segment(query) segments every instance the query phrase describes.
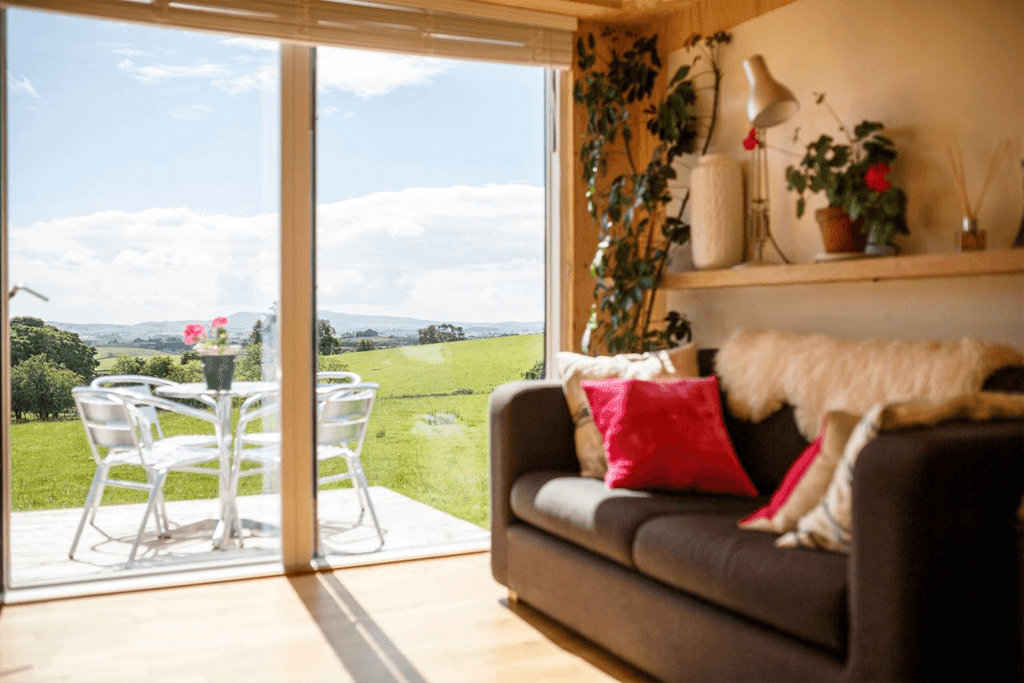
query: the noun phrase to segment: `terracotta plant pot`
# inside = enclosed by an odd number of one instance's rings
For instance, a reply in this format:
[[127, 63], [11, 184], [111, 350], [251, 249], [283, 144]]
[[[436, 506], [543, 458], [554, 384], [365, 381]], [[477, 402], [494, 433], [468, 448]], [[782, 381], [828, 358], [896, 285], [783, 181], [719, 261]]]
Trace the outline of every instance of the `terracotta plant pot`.
[[816, 210], [815, 215], [821, 229], [825, 250], [828, 254], [840, 253], [863, 252], [868, 238], [861, 231], [863, 217], [852, 223], [847, 215], [839, 206]]

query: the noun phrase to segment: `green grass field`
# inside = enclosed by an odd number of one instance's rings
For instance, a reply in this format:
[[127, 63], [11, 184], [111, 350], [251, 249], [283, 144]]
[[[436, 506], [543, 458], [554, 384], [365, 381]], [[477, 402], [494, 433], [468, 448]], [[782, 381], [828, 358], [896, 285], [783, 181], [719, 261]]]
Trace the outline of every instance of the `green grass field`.
[[146, 357], [155, 356], [170, 356], [179, 357], [180, 354], [174, 354], [155, 349], [127, 347], [105, 346], [101, 347], [97, 347], [95, 357], [100, 361], [96, 372], [103, 373], [107, 372], [113, 367], [117, 357], [122, 355]]
[[[338, 358], [347, 368], [380, 385], [363, 452], [363, 463], [371, 486], [383, 486], [484, 527], [489, 526], [487, 430], [487, 406], [491, 390], [502, 383], [519, 379], [543, 356], [543, 335], [528, 335], [341, 354]], [[95, 469], [81, 425], [77, 420], [57, 422], [33, 422], [12, 425], [12, 508], [16, 510], [82, 507]], [[216, 498], [217, 478], [173, 473], [164, 486], [167, 500]], [[210, 430], [206, 423], [196, 423], [181, 416], [171, 415], [161, 419], [166, 435]], [[144, 501], [142, 493], [108, 487], [104, 503]], [[240, 494], [258, 493], [263, 485], [256, 476], [242, 479]]]

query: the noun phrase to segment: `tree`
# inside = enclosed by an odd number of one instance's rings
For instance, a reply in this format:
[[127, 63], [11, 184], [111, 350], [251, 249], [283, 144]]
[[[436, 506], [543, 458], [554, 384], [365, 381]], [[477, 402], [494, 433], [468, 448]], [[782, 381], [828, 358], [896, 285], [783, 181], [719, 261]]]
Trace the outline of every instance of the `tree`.
[[181, 355], [180, 360], [180, 365], [185, 365], [193, 361], [199, 361], [200, 356], [198, 352], [193, 349], [185, 350]]
[[50, 361], [45, 354], [37, 354], [15, 366], [11, 371], [12, 409], [16, 419], [22, 419], [25, 413], [34, 412], [41, 420], [47, 420], [74, 409], [74, 401], [71, 391], [74, 387], [82, 385], [84, 381], [81, 376]]
[[523, 375], [523, 380], [540, 380], [545, 379], [546, 375], [545, 360], [541, 359], [529, 370], [526, 371]]
[[146, 363], [144, 359], [140, 357], [122, 354], [117, 356], [111, 370], [111, 374], [116, 375], [139, 375], [146, 374], [145, 369]]
[[262, 374], [262, 343], [251, 343], [245, 347], [244, 351], [237, 360], [236, 375], [239, 380], [252, 381], [258, 381], [263, 379]]
[[257, 319], [253, 326], [247, 341], [249, 345], [262, 343], [263, 330], [264, 328], [262, 319]]
[[364, 338], [360, 340], [358, 347], [358, 351], [366, 351], [373, 350], [376, 346], [369, 340]]
[[154, 377], [169, 379], [174, 370], [180, 366], [173, 356], [153, 356], [147, 359], [142, 374]]
[[325, 319], [318, 319], [317, 330], [317, 343], [320, 356], [328, 356], [334, 354], [338, 342], [336, 338], [336, 332], [332, 325]]
[[83, 382], [90, 382], [95, 376], [95, 372], [98, 362], [95, 357], [95, 349], [81, 341], [79, 335], [47, 325], [37, 318], [22, 316], [11, 320], [11, 357], [12, 367], [21, 363], [36, 355], [43, 354], [52, 364], [63, 367], [82, 377]]
[[439, 326], [433, 325], [418, 330], [419, 336], [419, 344], [424, 344], [439, 343], [465, 340], [465, 335], [462, 327], [457, 327], [446, 323]]

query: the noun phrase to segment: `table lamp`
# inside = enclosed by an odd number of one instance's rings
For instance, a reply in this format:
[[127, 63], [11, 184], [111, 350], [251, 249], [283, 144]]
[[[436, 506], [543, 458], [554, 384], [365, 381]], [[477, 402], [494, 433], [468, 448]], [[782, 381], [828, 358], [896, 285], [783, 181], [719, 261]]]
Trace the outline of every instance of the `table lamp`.
[[754, 55], [743, 61], [743, 65], [750, 87], [750, 94], [747, 106], [748, 117], [754, 129], [758, 143], [754, 146], [751, 170], [750, 204], [748, 214], [747, 237], [753, 245], [753, 260], [744, 265], [761, 265], [764, 242], [770, 241], [785, 264], [790, 260], [784, 255], [771, 233], [769, 225], [769, 190], [765, 135], [765, 129], [782, 123], [790, 118], [799, 108], [799, 104], [792, 92], [772, 77], [761, 55]]

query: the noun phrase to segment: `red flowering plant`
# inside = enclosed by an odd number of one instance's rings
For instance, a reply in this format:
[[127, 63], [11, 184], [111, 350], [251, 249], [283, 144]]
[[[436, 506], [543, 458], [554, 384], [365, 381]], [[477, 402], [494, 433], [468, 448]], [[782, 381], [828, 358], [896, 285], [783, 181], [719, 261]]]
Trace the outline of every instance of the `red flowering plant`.
[[874, 241], [880, 245], [890, 244], [895, 234], [909, 234], [906, 219], [907, 197], [903, 190], [893, 184], [888, 176], [897, 157], [894, 141], [880, 133], [884, 128], [882, 123], [865, 120], [850, 131], [839, 118], [820, 92], [815, 94], [816, 103], [825, 106], [836, 121], [846, 140], [844, 144], [823, 133], [817, 140], [806, 145], [806, 153], [798, 166], [788, 166], [786, 173], [789, 189], [799, 193], [796, 208], [798, 217], [803, 215], [806, 206], [804, 194], [809, 189], [812, 193], [825, 192], [830, 206], [842, 208], [853, 222], [863, 219], [861, 232], [874, 236]]
[[229, 334], [227, 330], [228, 320], [223, 317], [217, 317], [211, 323], [209, 335], [202, 324], [195, 323], [186, 325], [183, 334], [184, 340], [187, 345], [196, 344], [195, 350], [205, 355], [212, 355], [237, 354], [241, 347], [229, 345]]

